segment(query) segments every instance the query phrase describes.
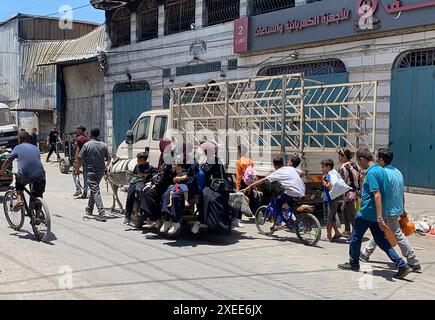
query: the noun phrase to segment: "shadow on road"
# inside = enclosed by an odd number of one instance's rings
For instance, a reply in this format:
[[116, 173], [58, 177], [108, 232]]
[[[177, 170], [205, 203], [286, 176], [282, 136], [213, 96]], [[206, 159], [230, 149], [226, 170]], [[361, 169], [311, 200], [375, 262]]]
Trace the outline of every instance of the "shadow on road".
[[144, 229], [143, 232], [146, 236], [146, 240], [155, 240], [168, 239], [168, 242], [163, 244], [173, 247], [195, 247], [203, 245], [214, 246], [221, 246], [232, 245], [244, 240], [253, 240], [258, 239], [251, 236], [245, 236], [245, 232], [233, 231], [228, 235], [219, 235], [211, 233], [206, 230], [202, 231], [196, 235], [190, 232], [189, 228], [183, 228], [183, 229], [178, 237], [171, 237], [166, 235], [162, 235], [155, 229]]
[[52, 246], [56, 244], [52, 242], [58, 239], [55, 234], [51, 232], [49, 237], [49, 241], [43, 242], [39, 241], [35, 236], [34, 234], [26, 230], [23, 230], [22, 228], [22, 230], [14, 232], [15, 233], [10, 233], [10, 235], [15, 236], [19, 239], [30, 240], [36, 242], [40, 242], [43, 244], [52, 245]]

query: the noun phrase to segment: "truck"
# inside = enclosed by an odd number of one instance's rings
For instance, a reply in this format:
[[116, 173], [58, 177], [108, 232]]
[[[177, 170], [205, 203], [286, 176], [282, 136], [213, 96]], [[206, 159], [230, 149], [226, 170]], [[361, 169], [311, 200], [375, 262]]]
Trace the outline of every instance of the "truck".
[[15, 147], [18, 143], [18, 129], [14, 122], [11, 114], [10, 109], [6, 104], [0, 102], [0, 147], [7, 148], [11, 148]]
[[[10, 150], [14, 148], [18, 143], [18, 129], [14, 122], [11, 114], [10, 109], [6, 104], [0, 102], [0, 166], [2, 166], [8, 155]], [[11, 184], [13, 180], [12, 173], [12, 164], [8, 169], [6, 174], [7, 176], [0, 179], [0, 191], [4, 191], [8, 189]]]
[[320, 205], [322, 201], [322, 176], [320, 163], [322, 159], [333, 159], [338, 166], [337, 153], [340, 148], [347, 148], [355, 151], [363, 146], [374, 152], [376, 143], [376, 121], [377, 81], [370, 81], [333, 84], [327, 84], [307, 78], [303, 73], [276, 76], [254, 77], [171, 89], [170, 109], [153, 110], [142, 113], [129, 133], [131, 145], [124, 141], [117, 150], [117, 158], [129, 158], [149, 148], [149, 160], [152, 165], [157, 165], [160, 153], [159, 142], [164, 137], [173, 139], [177, 135], [197, 146], [204, 140], [215, 140], [219, 147], [219, 158], [223, 160], [229, 174], [234, 176], [238, 145], [244, 145], [254, 160], [255, 168], [260, 178], [273, 172], [272, 159], [280, 155], [286, 160], [291, 154], [297, 154], [302, 158], [301, 168], [307, 188], [305, 203], [313, 205]]

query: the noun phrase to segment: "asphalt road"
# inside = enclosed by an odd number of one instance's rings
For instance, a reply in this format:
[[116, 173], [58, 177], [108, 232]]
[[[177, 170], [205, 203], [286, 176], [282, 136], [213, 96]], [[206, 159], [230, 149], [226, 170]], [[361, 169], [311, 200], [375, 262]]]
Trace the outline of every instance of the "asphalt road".
[[[0, 299], [399, 299], [432, 299], [435, 286], [435, 239], [412, 236], [411, 240], [422, 263], [423, 273], [410, 275], [406, 280], [393, 279], [394, 270], [383, 252], [377, 250], [373, 256], [373, 262], [363, 264], [365, 271], [357, 273], [337, 270], [336, 265], [347, 260], [348, 244], [320, 241], [317, 247], [308, 247], [301, 244], [293, 234], [281, 230], [275, 238], [258, 235], [254, 223], [245, 218], [244, 227], [234, 232], [230, 237], [214, 236], [206, 233], [198, 236], [184, 234], [178, 239], [163, 239], [153, 232], [138, 230], [122, 225], [123, 217], [116, 213], [110, 214], [107, 222], [83, 219], [86, 200], [73, 199], [74, 188], [71, 176], [60, 174], [55, 163], [46, 164], [47, 174], [47, 190], [45, 195], [52, 217], [53, 239], [47, 244], [36, 242], [28, 219], [20, 233], [8, 228], [4, 215], [0, 213]], [[110, 207], [110, 195], [103, 184], [105, 206]]]

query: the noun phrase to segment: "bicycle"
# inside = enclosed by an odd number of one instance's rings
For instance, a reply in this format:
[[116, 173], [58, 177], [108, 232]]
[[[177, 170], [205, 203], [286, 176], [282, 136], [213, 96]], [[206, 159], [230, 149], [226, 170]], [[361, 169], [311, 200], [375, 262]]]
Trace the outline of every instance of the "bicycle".
[[[23, 198], [23, 204], [18, 211], [14, 211], [13, 209], [16, 203], [16, 199], [17, 193], [15, 187], [14, 187], [5, 193], [3, 204], [6, 219], [11, 228], [18, 231], [22, 228], [26, 216], [30, 217], [32, 227], [34, 234], [39, 241], [46, 242], [50, 236], [51, 230], [51, 221], [48, 207], [44, 200], [40, 197], [35, 197], [33, 193], [33, 181], [29, 183], [30, 189], [25, 188], [23, 192], [29, 196], [29, 205], [25, 196]], [[14, 174], [16, 179], [17, 174]]]
[[[321, 225], [317, 218], [312, 214], [296, 209], [296, 201], [290, 205], [288, 209], [283, 208], [282, 210], [283, 221], [289, 230], [294, 230], [297, 236], [302, 243], [309, 246], [315, 246], [320, 239], [321, 235]], [[276, 196], [274, 196], [268, 205], [265, 205], [258, 208], [255, 214], [255, 221], [257, 229], [260, 234], [270, 236], [277, 230], [274, 230], [277, 214], [276, 209]]]

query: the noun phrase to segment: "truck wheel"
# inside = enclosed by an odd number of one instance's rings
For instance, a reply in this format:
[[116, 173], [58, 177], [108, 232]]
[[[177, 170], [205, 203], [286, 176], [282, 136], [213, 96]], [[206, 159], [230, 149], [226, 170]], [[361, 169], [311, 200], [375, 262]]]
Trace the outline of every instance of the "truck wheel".
[[60, 160], [59, 165], [60, 172], [64, 174], [68, 174], [70, 169], [70, 167], [71, 165], [69, 160], [65, 158]]

